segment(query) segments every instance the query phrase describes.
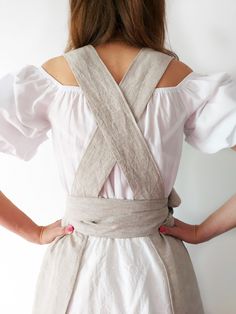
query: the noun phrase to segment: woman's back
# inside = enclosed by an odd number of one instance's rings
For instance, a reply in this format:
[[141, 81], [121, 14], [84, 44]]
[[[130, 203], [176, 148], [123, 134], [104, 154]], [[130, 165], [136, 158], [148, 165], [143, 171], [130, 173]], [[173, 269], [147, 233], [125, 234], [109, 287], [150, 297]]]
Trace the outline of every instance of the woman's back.
[[[214, 141], [216, 126], [220, 117], [220, 108], [213, 113], [214, 103], [209, 103], [204, 112], [206, 116], [211, 114], [211, 121], [204, 127], [205, 116], [200, 114], [206, 100], [217, 90], [219, 85], [228, 80], [228, 76], [223, 73], [210, 75], [199, 74], [195, 72], [183, 62], [173, 59], [169, 64], [163, 76], [157, 84], [154, 92], [138, 124], [144, 135], [159, 166], [164, 180], [166, 197], [170, 192], [176, 177], [182, 150], [182, 140], [185, 132], [186, 141], [202, 151], [209, 152], [218, 150], [226, 145], [223, 132], [221, 139], [218, 135], [217, 146]], [[38, 68], [31, 70], [37, 72], [38, 77], [43, 79], [50, 83], [52, 90], [48, 89], [48, 94], [53, 96], [55, 89], [59, 92], [57, 99], [58, 104], [54, 104], [50, 117], [53, 128], [57, 127], [57, 132], [53, 132], [53, 140], [55, 144], [63, 185], [68, 193], [71, 189], [72, 179], [76, 168], [90, 137], [93, 133], [96, 124], [93, 115], [89, 109], [86, 98], [74, 76], [66, 60], [62, 55], [51, 59]], [[141, 48], [132, 47], [115, 41], [111, 43], [97, 46], [94, 48], [118, 84]], [[103, 196], [112, 197], [132, 198], [132, 193], [120, 168], [116, 165], [112, 171], [105, 185], [110, 190]], [[69, 129], [60, 130], [59, 124], [64, 119], [64, 127]], [[70, 148], [72, 152], [68, 155], [67, 142], [72, 142]], [[72, 115], [74, 123], [66, 122], [67, 117], [71, 119]], [[67, 114], [63, 111], [68, 107]], [[203, 128], [205, 133], [201, 135]], [[70, 139], [71, 135], [76, 138]]]
[[[123, 44], [123, 42], [114, 41], [110, 43], [96, 46], [96, 49], [100, 57], [111, 73], [117, 83], [119, 83], [126, 72], [130, 64], [137, 54], [140, 48], [130, 46]], [[78, 84], [65, 59], [62, 55], [51, 59], [46, 62], [42, 65], [45, 70], [63, 85], [77, 86]], [[161, 79], [158, 83], [156, 87], [172, 87], [177, 85], [193, 70], [182, 62], [175, 59], [173, 59], [170, 63], [166, 71]]]
[[[65, 192], [70, 193], [73, 177], [84, 150], [96, 126], [93, 114], [89, 109], [85, 95], [75, 79], [66, 60], [62, 55], [51, 59], [40, 66], [27, 65], [15, 73], [7, 75], [1, 79], [0, 87], [4, 101], [0, 113], [2, 133], [2, 139], [0, 140], [1, 150], [27, 160], [33, 157], [41, 143], [48, 138], [46, 134], [48, 130], [52, 130], [56, 158], [58, 159], [60, 176]], [[181, 155], [183, 135], [186, 141], [201, 151], [211, 153], [231, 145], [229, 132], [233, 132], [234, 128], [228, 113], [234, 110], [234, 103], [230, 95], [231, 87], [230, 77], [225, 73], [217, 73], [210, 75], [198, 73], [194, 71], [182, 62], [172, 59], [152, 95], [138, 124], [158, 164], [164, 180], [166, 197], [168, 195], [175, 181]], [[116, 42], [96, 47], [97, 52], [117, 83], [119, 83], [138, 53], [139, 48], [135, 48]], [[106, 184], [110, 192], [105, 195], [108, 197], [132, 198], [132, 192], [117, 164]], [[11, 113], [10, 118], [6, 121], [6, 113], [9, 109]], [[222, 103], [229, 103], [223, 107]], [[222, 122], [222, 114], [225, 118]]]
[[[171, 237], [161, 238], [158, 231], [153, 238], [141, 237], [112, 241], [108, 238], [84, 237], [78, 230], [69, 238], [62, 237], [56, 240], [48, 249], [40, 277], [35, 303], [35, 313], [44, 313], [49, 301], [52, 307], [47, 313], [55, 313], [54, 306], [58, 308], [58, 295], [51, 296], [52, 291], [62, 294], [61, 301], [65, 305], [65, 298], [72, 283], [70, 275], [74, 274], [78, 260], [77, 256], [83, 247], [83, 255], [80, 259], [80, 270], [71, 296], [68, 313], [82, 312], [89, 313], [103, 312], [104, 304], [109, 308], [107, 313], [172, 313], [172, 300], [176, 308], [181, 307], [180, 313], [202, 313], [201, 301], [197, 291], [196, 282], [191, 264], [182, 243]], [[73, 182], [82, 158], [96, 130], [97, 125], [82, 88], [77, 84], [64, 58], [60, 56], [52, 59], [41, 67], [27, 65], [15, 73], [4, 76], [0, 81], [0, 92], [2, 99], [0, 111], [0, 151], [28, 160], [35, 155], [40, 144], [47, 139], [47, 131], [52, 129], [52, 140], [61, 180], [66, 194], [70, 195]], [[186, 141], [202, 151], [210, 153], [235, 145], [235, 82], [224, 72], [210, 75], [197, 73], [181, 62], [173, 60], [170, 64], [147, 103], [144, 111], [137, 124], [159, 169], [163, 179], [165, 196], [168, 197], [174, 185], [181, 156], [183, 135]], [[139, 50], [111, 46], [97, 51], [116, 81], [120, 82]], [[100, 198], [133, 199], [133, 192], [118, 163], [116, 163], [99, 194]], [[167, 276], [175, 287], [172, 292], [173, 296], [169, 296], [162, 257], [166, 258], [164, 267], [176, 269]], [[67, 286], [58, 289], [61, 273], [67, 274], [63, 280], [67, 279]], [[48, 276], [54, 286], [48, 289]], [[67, 244], [72, 246], [71, 256], [67, 248]], [[186, 284], [191, 278], [191, 290]], [[159, 255], [157, 251], [161, 246], [163, 251]], [[82, 246], [81, 239], [87, 239]], [[168, 242], [172, 248], [168, 252]], [[179, 291], [182, 295], [173, 295]], [[191, 302], [185, 302], [190, 296]], [[64, 242], [67, 238], [72, 243]], [[180, 245], [176, 250], [175, 245]]]
[[[70, 278], [76, 274], [78, 259], [80, 270], [70, 300], [66, 299], [66, 292], [73, 286], [65, 281], [62, 291], [58, 292], [62, 310], [67, 304], [69, 313], [83, 312], [88, 313], [144, 313], [167, 314], [175, 312], [203, 314], [202, 304], [194, 272], [188, 255], [182, 241], [161, 238], [157, 227], [160, 222], [170, 224], [169, 209], [165, 203], [173, 186], [181, 153], [184, 123], [188, 117], [188, 111], [179, 100], [184, 93], [183, 80], [192, 73], [191, 69], [186, 73], [164, 76], [157, 89], [153, 83], [158, 85], [158, 79], [168, 65], [171, 59], [155, 53], [150, 49], [144, 49], [130, 72], [126, 75], [140, 49], [119, 50], [112, 47], [95, 51], [91, 46], [85, 46], [66, 57], [68, 64], [81, 81], [79, 88], [62, 56], [53, 60], [53, 72], [43, 67], [61, 92], [57, 93], [56, 100], [49, 115], [53, 131], [53, 140], [59, 160], [59, 166], [67, 183], [68, 196], [63, 224], [71, 224], [76, 227], [75, 238], [70, 240], [76, 255], [71, 256], [64, 250], [62, 265], [71, 264], [66, 269], [46, 270], [53, 276], [48, 279], [51, 283], [55, 277], [57, 281], [48, 288], [54, 292], [59, 283], [57, 273]], [[40, 308], [41, 313], [47, 305], [52, 313], [53, 308], [59, 309], [59, 305], [48, 294], [46, 301], [43, 295], [47, 284], [42, 270], [39, 282], [39, 288], [34, 308]], [[48, 254], [45, 264], [62, 254], [57, 244]], [[119, 86], [118, 87], [107, 73], [97, 57], [97, 51]], [[170, 293], [167, 287], [166, 269], [170, 275]], [[177, 252], [181, 255], [178, 259], [170, 251]], [[69, 89], [63, 91], [63, 86], [72, 87], [71, 94]], [[169, 69], [175, 68], [175, 73], [179, 73], [174, 63]], [[172, 267], [177, 270], [178, 275], [171, 271]], [[147, 80], [149, 72], [152, 82]], [[145, 205], [144, 201], [150, 201], [150, 205]], [[111, 221], [113, 214], [116, 222]], [[191, 301], [186, 305], [186, 299]], [[96, 199], [97, 203], [90, 203]], [[86, 208], [86, 201], [90, 202]], [[164, 262], [165, 269], [161, 268]]]
[[[60, 177], [66, 195], [65, 212], [61, 226], [72, 224], [75, 231], [69, 236], [64, 234], [51, 242], [44, 257], [39, 275], [33, 308], [33, 314], [97, 313], [122, 314], [204, 314], [199, 287], [188, 251], [182, 240], [160, 233], [160, 225], [174, 226], [173, 207], [177, 207], [172, 193], [179, 165], [184, 135], [185, 141], [201, 151], [211, 153], [235, 145], [236, 95], [236, 82], [225, 72], [208, 75], [195, 72], [183, 62], [171, 58], [176, 54], [165, 49], [165, 1], [122, 0], [118, 1], [76, 1], [70, 0], [71, 18], [67, 54], [50, 59], [41, 66], [27, 65], [15, 73], [10, 73], [0, 79], [0, 150], [28, 161], [35, 155], [39, 146], [47, 139], [47, 132], [51, 130], [53, 147]], [[124, 40], [114, 40], [119, 33]]]
[[[182, 145], [180, 145], [183, 136], [182, 127], [185, 120], [187, 112], [183, 109], [182, 105], [175, 105], [176, 97], [174, 91], [178, 92], [179, 88], [184, 80], [192, 71], [188, 66], [181, 62], [173, 59], [169, 64], [161, 79], [157, 83], [156, 88], [138, 123], [139, 126], [145, 136], [148, 143], [160, 168], [164, 180], [166, 197], [169, 194], [174, 182], [180, 158]], [[82, 156], [82, 151], [84, 151], [89, 139], [93, 133], [96, 126], [96, 122], [88, 106], [86, 97], [75, 78], [66, 60], [63, 56], [59, 56], [52, 59], [42, 65], [40, 72], [44, 74], [54, 83], [58, 86], [59, 90], [64, 87], [68, 88], [68, 95], [71, 87], [75, 91], [78, 86], [78, 93], [81, 97], [74, 99], [70, 98], [71, 104], [63, 105], [75, 109], [75, 103], [77, 103], [77, 110], [82, 111], [79, 116], [74, 117], [75, 124], [73, 136], [80, 138], [73, 141], [77, 146], [71, 146], [71, 151], [75, 152], [73, 157], [67, 155], [68, 149], [64, 148], [69, 139], [64, 137], [67, 131], [63, 130], [61, 136], [54, 131], [53, 140], [56, 147], [61, 147], [61, 152], [56, 155], [62, 160], [59, 160], [59, 169], [62, 169], [61, 164], [70, 165], [70, 159], [73, 159], [73, 170], [78, 166], [75, 162], [81, 160]], [[95, 48], [99, 56], [117, 83], [121, 81], [124, 75], [139, 52], [140, 48], [133, 47], [126, 45], [121, 42], [113, 42], [108, 44], [99, 46]], [[112, 170], [101, 192], [103, 197], [132, 198], [132, 192], [120, 167], [117, 163]], [[70, 173], [71, 171], [63, 169], [63, 183], [68, 193], [71, 191], [72, 182], [68, 182], [68, 177], [72, 178], [74, 174]], [[57, 125], [60, 120], [60, 110], [55, 110], [51, 116], [53, 126]], [[162, 122], [164, 111], [169, 112], [165, 126]], [[170, 155], [168, 159], [164, 157], [163, 153], [169, 148]], [[74, 116], [77, 112], [71, 113], [68, 109], [68, 117]], [[66, 122], [67, 114], [63, 113], [64, 124]], [[170, 136], [174, 127], [176, 132]], [[72, 129], [72, 126], [68, 123], [68, 128]], [[87, 134], [83, 137], [78, 134]], [[175, 121], [178, 116], [179, 122]]]
[[[184, 244], [173, 237], [161, 237], [157, 227], [154, 235], [111, 240], [110, 238], [87, 236], [80, 232], [82, 222], [78, 214], [76, 220], [67, 221], [75, 227], [75, 231], [70, 238], [62, 237], [55, 240], [48, 248], [39, 278], [34, 307], [34, 313], [65, 313], [63, 307], [68, 306], [68, 313], [142, 313], [168, 314], [174, 311], [181, 313], [203, 313], [201, 301], [193, 268]], [[87, 93], [77, 83], [64, 56], [60, 56], [52, 59], [40, 67], [27, 65], [15, 73], [4, 76], [0, 81], [0, 92], [2, 99], [0, 111], [0, 151], [28, 160], [35, 155], [40, 144], [47, 139], [47, 131], [52, 130], [52, 140], [61, 181], [66, 194], [70, 196], [77, 173], [84, 155], [93, 139], [98, 125], [86, 97]], [[235, 97], [235, 83], [226, 72], [209, 75], [197, 73], [181, 62], [174, 60], [168, 66], [163, 76], [157, 84], [142, 113], [137, 122], [136, 132], [140, 130], [154, 161], [159, 168], [162, 179], [165, 198], [169, 196], [175, 182], [181, 156], [183, 139], [201, 151], [210, 153], [235, 145], [235, 122], [236, 116]], [[115, 45], [97, 48], [97, 52], [111, 73], [117, 83], [121, 81], [140, 49], [126, 48]], [[125, 201], [134, 199], [133, 191], [119, 163], [115, 162], [100, 191], [97, 200], [112, 199]], [[91, 52], [90, 57], [98, 63], [95, 70], [102, 69], [101, 78], [106, 77], [94, 50], [85, 50], [89, 47], [81, 47], [81, 51]], [[122, 121], [126, 134], [124, 140], [133, 139], [128, 132], [131, 119]], [[148, 159], [143, 158], [144, 164], [139, 168], [141, 174], [150, 169]], [[102, 84], [104, 88], [96, 94], [108, 97], [112, 83], [106, 90], [106, 85]], [[148, 63], [142, 63], [145, 52], [136, 64], [135, 70]], [[102, 168], [103, 154], [95, 156], [95, 167], [98, 159]], [[148, 220], [158, 224], [169, 223], [169, 214], [164, 221]], [[138, 75], [138, 87], [146, 86], [145, 76], [143, 82]], [[106, 219], [100, 221], [98, 227], [104, 224], [114, 228]], [[129, 74], [128, 79], [122, 88], [129, 86], [133, 77]], [[91, 82], [94, 67], [91, 67], [87, 76]], [[89, 218], [87, 225], [93, 228], [93, 216]], [[90, 147], [99, 151], [99, 145], [93, 142]], [[140, 73], [149, 73], [149, 67], [145, 66]], [[92, 178], [99, 182], [99, 176], [92, 174]], [[101, 72], [96, 72], [97, 84]], [[120, 220], [129, 223], [128, 216]], [[75, 282], [77, 266], [80, 268]], [[63, 275], [63, 290], [60, 283]], [[121, 105], [117, 113], [124, 109]], [[138, 158], [132, 155], [133, 162]], [[109, 108], [111, 102], [105, 101]], [[86, 54], [78, 54], [83, 56], [86, 61]], [[135, 96], [135, 103], [140, 100]], [[104, 312], [104, 305], [108, 310]], [[185, 299], [192, 300], [186, 303]], [[169, 291], [168, 282], [171, 286]]]

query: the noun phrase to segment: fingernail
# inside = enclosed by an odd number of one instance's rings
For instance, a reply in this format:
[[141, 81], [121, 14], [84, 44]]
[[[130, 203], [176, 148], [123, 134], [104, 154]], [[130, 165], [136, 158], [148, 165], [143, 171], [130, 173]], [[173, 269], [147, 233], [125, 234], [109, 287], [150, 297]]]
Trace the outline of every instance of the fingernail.
[[74, 231], [74, 227], [72, 225], [68, 225], [70, 226], [67, 226], [66, 231], [68, 231], [70, 233]]
[[163, 233], [167, 231], [166, 227], [162, 226], [158, 229], [161, 230], [159, 231]]

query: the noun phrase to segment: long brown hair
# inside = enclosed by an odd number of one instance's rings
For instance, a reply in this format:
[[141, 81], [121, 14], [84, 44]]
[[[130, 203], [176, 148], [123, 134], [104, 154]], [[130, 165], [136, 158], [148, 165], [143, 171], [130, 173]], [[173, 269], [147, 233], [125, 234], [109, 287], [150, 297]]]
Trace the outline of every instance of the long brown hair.
[[166, 11], [165, 0], [69, 0], [70, 13], [69, 22], [69, 36], [65, 52], [90, 44], [94, 46], [108, 42], [118, 35], [122, 37], [128, 44], [138, 47], [149, 47], [153, 49], [170, 55], [179, 60], [178, 56], [172, 51], [165, 48], [166, 20]]

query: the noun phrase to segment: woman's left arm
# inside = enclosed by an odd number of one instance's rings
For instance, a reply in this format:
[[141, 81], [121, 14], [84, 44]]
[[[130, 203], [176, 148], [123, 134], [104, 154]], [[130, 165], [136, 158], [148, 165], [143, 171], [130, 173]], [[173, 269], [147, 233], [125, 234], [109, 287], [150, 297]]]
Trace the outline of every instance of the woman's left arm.
[[58, 236], [66, 234], [70, 234], [73, 230], [73, 226], [69, 225], [70, 226], [61, 226], [61, 219], [46, 226], [40, 226], [35, 223], [23, 212], [17, 207], [0, 191], [0, 225], [4, 227], [27, 240], [28, 241], [38, 244], [47, 244], [51, 242]]
[[160, 226], [160, 232], [170, 235], [174, 236], [186, 242], [194, 244], [198, 244], [209, 240], [235, 227], [236, 227], [236, 193], [230, 199], [214, 212], [204, 220], [201, 224], [197, 225], [193, 225], [185, 223], [182, 221], [174, 217], [175, 225], [173, 226]]

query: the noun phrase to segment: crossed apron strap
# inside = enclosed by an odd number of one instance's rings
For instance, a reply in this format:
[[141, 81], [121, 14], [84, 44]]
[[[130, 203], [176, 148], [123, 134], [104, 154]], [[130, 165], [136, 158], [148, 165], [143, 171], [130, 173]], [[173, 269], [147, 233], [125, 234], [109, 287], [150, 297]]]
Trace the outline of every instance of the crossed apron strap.
[[149, 48], [142, 48], [134, 60], [119, 85], [116, 82], [98, 55], [95, 49], [92, 45], [88, 45], [68, 52], [64, 55], [76, 79], [80, 85], [86, 97], [89, 106], [94, 115], [97, 125], [96, 129], [81, 160], [75, 176], [72, 188], [71, 195], [88, 197], [95, 196], [97, 197], [106, 179], [110, 173], [116, 162], [121, 166], [134, 194], [134, 199], [143, 199], [164, 198], [164, 183], [158, 166], [155, 161], [145, 140], [137, 124], [158, 82], [162, 76], [173, 57], [167, 55]]
[[[72, 188], [75, 198], [74, 202], [69, 196], [67, 207], [70, 213], [76, 215], [76, 219], [83, 220], [91, 225], [93, 230], [97, 222], [89, 221], [91, 217], [106, 219], [106, 223], [116, 227], [113, 220], [116, 216], [116, 223], [122, 223], [126, 233], [130, 227], [138, 230], [141, 226], [145, 234], [148, 229], [163, 219], [162, 215], [166, 215], [166, 199], [164, 195], [164, 184], [158, 167], [137, 124], [156, 85], [171, 59], [167, 56], [146, 48], [141, 50], [119, 85], [115, 81], [108, 70], [95, 53], [93, 46], [85, 46], [68, 53], [65, 56], [85, 94], [89, 106], [93, 113], [97, 123], [97, 127], [76, 173]], [[48, 313], [52, 314], [56, 313], [61, 314], [67, 313], [69, 303], [74, 290], [77, 276], [80, 269], [83, 253], [87, 243], [88, 237], [79, 232], [73, 234], [69, 237], [62, 236], [51, 243], [45, 255], [38, 280], [33, 312], [35, 314]], [[133, 201], [113, 199], [103, 200], [98, 198], [99, 190], [116, 162], [121, 166], [133, 190], [136, 199], [146, 199]], [[156, 238], [156, 246], [160, 251], [162, 267], [164, 262], [164, 270], [174, 268], [171, 266], [191, 266], [188, 260], [182, 259], [180, 264], [175, 264], [177, 259], [170, 252], [172, 242], [160, 241]], [[177, 194], [173, 189], [168, 200], [168, 206], [178, 205], [180, 201]], [[179, 242], [173, 242], [173, 251], [183, 250], [183, 254], [186, 254], [186, 249], [179, 246]], [[136, 217], [137, 211], [142, 214], [146, 213], [147, 223]], [[173, 217], [169, 213], [164, 223], [168, 225], [173, 222]], [[67, 224], [66, 215], [63, 219], [63, 225]], [[127, 216], [120, 216], [122, 212], [128, 212]], [[110, 213], [106, 218], [106, 209]], [[87, 197], [95, 197], [93, 201]], [[111, 228], [112, 233], [117, 230]], [[173, 284], [177, 278], [173, 277]], [[97, 215], [92, 216], [91, 211]], [[178, 283], [172, 287], [178, 287]]]

